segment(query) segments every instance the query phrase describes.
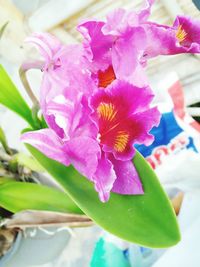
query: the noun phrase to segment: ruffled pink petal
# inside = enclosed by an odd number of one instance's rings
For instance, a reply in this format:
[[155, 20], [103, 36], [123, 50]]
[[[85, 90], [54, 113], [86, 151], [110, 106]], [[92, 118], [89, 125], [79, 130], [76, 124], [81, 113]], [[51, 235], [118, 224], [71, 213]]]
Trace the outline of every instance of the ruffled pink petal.
[[[40, 102], [43, 114], [46, 118], [46, 105], [59, 94], [63, 94], [67, 91], [68, 93], [69, 89], [68, 88], [73, 86], [73, 90], [69, 90], [76, 93], [81, 91], [85, 93], [91, 94], [96, 86], [92, 82], [90, 75], [87, 71], [84, 71], [85, 67], [83, 66], [84, 62], [82, 58], [83, 54], [83, 50], [82, 45], [73, 45], [65, 46], [60, 44], [60, 43], [54, 36], [47, 33], [35, 33], [26, 40], [36, 45], [44, 59], [45, 59], [43, 71], [44, 71], [42, 83], [40, 93]], [[76, 74], [79, 73], [79, 75]]]
[[113, 164], [105, 157], [105, 154], [102, 154], [101, 158], [99, 160], [96, 172], [93, 177], [93, 181], [95, 184], [95, 188], [98, 193], [99, 193], [99, 197], [102, 202], [107, 202], [110, 196], [110, 192], [113, 186], [114, 181], [116, 180], [116, 176], [115, 172], [113, 168]]
[[27, 42], [34, 44], [39, 50], [41, 54], [44, 58], [46, 61], [50, 61], [55, 53], [62, 47], [61, 43], [59, 42], [57, 38], [52, 35], [48, 33], [38, 33], [40, 32], [32, 34], [32, 36], [27, 38], [26, 41]]
[[121, 36], [132, 27], [136, 27], [146, 22], [146, 21], [150, 15], [151, 11], [151, 8], [154, 2], [154, 0], [146, 0], [142, 8], [142, 9], [137, 12], [134, 10], [127, 11], [127, 10], [120, 8], [116, 9], [108, 14], [106, 17], [107, 20], [105, 24], [102, 29], [102, 32], [106, 35]]
[[148, 144], [153, 141], [153, 137], [149, 133], [152, 127], [157, 126], [160, 119], [160, 114], [156, 108], [151, 109], [149, 105], [152, 99], [153, 95], [149, 87], [139, 88], [132, 85], [126, 82], [119, 81], [115, 81], [107, 89], [98, 91], [91, 99], [91, 105], [94, 110], [92, 118], [99, 128], [99, 140], [102, 146], [102, 150], [105, 152], [113, 153], [116, 159], [126, 161], [132, 159], [135, 151], [133, 147], [133, 143], [143, 142], [144, 144]]
[[[75, 101], [73, 101], [68, 98], [66, 98], [62, 95], [56, 96], [53, 100], [48, 103], [47, 108], [46, 115], [49, 116], [54, 116], [56, 125], [63, 130], [64, 134], [63, 138], [68, 139], [69, 139], [78, 125], [80, 120], [82, 116], [82, 111], [81, 98], [78, 99], [78, 97], [73, 100]], [[51, 126], [52, 128], [52, 123]]]
[[78, 31], [83, 35], [84, 39], [83, 43], [85, 50], [86, 54], [85, 54], [90, 63], [91, 61], [92, 63], [91, 67], [94, 72], [96, 72], [101, 69], [102, 70], [106, 69], [111, 63], [110, 56], [110, 49], [112, 46], [113, 41], [113, 37], [109, 36], [105, 36], [102, 32], [102, 27], [103, 27], [105, 23], [100, 21], [87, 21], [83, 23], [78, 25]]
[[64, 133], [61, 137], [65, 140], [82, 136], [88, 137], [96, 139], [98, 133], [98, 129], [95, 124], [90, 117], [90, 115], [92, 112], [91, 108], [88, 105], [88, 99], [80, 94], [73, 99], [67, 98], [62, 95], [58, 96], [52, 101], [48, 103], [47, 110], [46, 114], [48, 115], [48, 123], [49, 121], [49, 117], [52, 116], [55, 118], [53, 125], [51, 121], [51, 127], [59, 134], [60, 129], [62, 129]]
[[161, 25], [154, 23], [147, 23], [143, 25], [146, 32], [147, 38], [147, 47], [145, 53], [146, 58], [154, 57], [160, 55], [171, 55], [183, 53], [200, 53], [200, 39], [199, 35], [200, 29], [200, 21], [191, 19], [187, 16], [178, 16], [175, 21], [173, 26], [171, 27], [165, 25]]
[[56, 121], [56, 119], [55, 115], [51, 114], [52, 115], [47, 115], [45, 116], [45, 120], [47, 124], [50, 128], [51, 129], [58, 135], [61, 139], [65, 137], [65, 134], [63, 128], [62, 129]]
[[89, 179], [91, 179], [97, 168], [98, 163], [98, 159], [100, 156], [100, 148], [98, 142], [94, 139], [83, 136], [79, 136], [81, 137], [74, 138], [70, 140], [64, 144], [63, 149], [68, 156], [70, 160], [70, 163], [73, 164], [76, 169], [85, 176]]
[[62, 128], [61, 129], [57, 123], [56, 123], [54, 114], [52, 114], [48, 113], [48, 109], [47, 105], [51, 98], [48, 99], [48, 95], [51, 91], [52, 90], [52, 86], [55, 88], [50, 82], [48, 76], [49, 75], [44, 75], [43, 78], [41, 86], [40, 95], [40, 106], [41, 110], [46, 122], [50, 128], [54, 130], [59, 137], [63, 138], [64, 136], [64, 131]]
[[142, 62], [141, 63], [141, 58], [140, 61], [137, 66], [133, 73], [131, 75], [124, 78], [125, 81], [129, 82], [129, 83], [139, 87], [146, 87], [149, 83], [148, 77], [146, 72], [144, 68], [146, 65], [146, 61], [145, 64]]
[[[91, 81], [89, 72], [86, 69], [85, 63], [83, 59], [83, 58], [85, 51], [82, 46], [83, 45], [67, 45], [69, 46], [64, 46], [54, 55], [54, 59], [57, 63], [53, 68], [49, 69], [49, 72], [51, 72], [51, 78], [63, 88], [74, 86], [72, 87], [77, 91], [83, 91], [87, 92], [85, 88], [85, 84], [87, 83], [88, 89], [88, 93], [92, 91], [90, 91], [91, 85]], [[90, 83], [89, 85], [89, 81], [90, 79]], [[76, 74], [79, 73], [79, 75]], [[81, 87], [81, 89], [78, 88]]]
[[157, 127], [159, 125], [160, 121], [161, 115], [157, 107], [155, 107], [139, 113], [137, 113], [132, 115], [131, 118], [135, 123], [137, 128], [137, 134], [135, 135], [135, 139], [133, 143], [131, 144], [135, 144], [135, 143], [139, 144], [150, 145], [154, 140], [154, 136], [149, 133], [153, 127]]
[[139, 23], [145, 23], [146, 21], [149, 17], [151, 13], [151, 8], [155, 1], [156, 0], [145, 0], [145, 2], [142, 8], [138, 13], [138, 17]]
[[[200, 51], [200, 20], [194, 19], [188, 16], [182, 16], [177, 16], [173, 25], [174, 28], [176, 28], [176, 36], [179, 42], [180, 46], [188, 52], [193, 53], [199, 53]], [[179, 37], [179, 33], [180, 35], [180, 40]]]
[[92, 138], [96, 140], [98, 135], [98, 128], [95, 122], [92, 120], [91, 115], [93, 111], [91, 107], [89, 105], [89, 101], [88, 97], [84, 97], [84, 95], [81, 101], [82, 113], [79, 123], [76, 128], [74, 132], [74, 135], [77, 136], [87, 136]]
[[158, 56], [158, 55], [162, 55], [175, 54], [177, 50], [176, 45], [177, 42], [175, 34], [175, 30], [170, 27], [164, 25], [160, 25], [155, 23], [148, 23], [143, 26], [146, 32], [147, 40], [147, 46], [145, 50], [145, 57], [146, 59]]
[[106, 90], [98, 90], [91, 99], [91, 104], [93, 108], [97, 108], [100, 102], [104, 102], [108, 103], [113, 101], [120, 112], [121, 113], [128, 115], [128, 116], [134, 113], [141, 112], [147, 109], [148, 109], [149, 106], [154, 97], [154, 96], [153, 92], [149, 86], [148, 86], [141, 88], [124, 81], [117, 80], [112, 83]]
[[102, 30], [103, 34], [106, 35], [120, 36], [125, 33], [128, 26], [128, 19], [127, 12], [125, 9], [119, 8], [120, 9], [116, 9], [111, 12], [106, 16], [107, 22], [103, 25]]
[[135, 195], [144, 194], [143, 188], [137, 172], [132, 161], [123, 161], [117, 160], [113, 157], [111, 158], [110, 156], [109, 160], [110, 159], [114, 167], [114, 170], [116, 174], [117, 178], [114, 183], [113, 185], [112, 192], [125, 195]]
[[37, 131], [24, 133], [21, 137], [22, 141], [29, 144], [33, 146], [43, 153], [48, 157], [57, 161], [67, 166], [70, 164], [69, 158], [67, 154], [64, 152], [63, 147], [62, 139], [59, 138], [53, 130], [49, 129], [42, 129], [44, 130], [39, 130]]
[[71, 46], [66, 46], [61, 49], [54, 55], [54, 59], [60, 63], [55, 69], [55, 65], [53, 68], [49, 68], [48, 71], [43, 74], [48, 78], [48, 80], [51, 85], [51, 89], [46, 93], [46, 100], [47, 102], [51, 100], [59, 94], [63, 94], [67, 98], [74, 99], [79, 94], [91, 95], [96, 88], [95, 82], [91, 79], [91, 74], [88, 70], [83, 59], [83, 55], [84, 53], [83, 49], [81, 45], [69, 45]]
[[[112, 61], [114, 70], [117, 78], [121, 80], [125, 80], [129, 82], [130, 81], [136, 85], [140, 86], [144, 84], [144, 77], [146, 83], [146, 76], [144, 72], [143, 68], [141, 68], [140, 59], [144, 53], [146, 46], [146, 35], [144, 29], [141, 27], [135, 27], [126, 32], [124, 35], [117, 39], [113, 47], [112, 52]], [[138, 67], [139, 69], [141, 71], [138, 71]]]

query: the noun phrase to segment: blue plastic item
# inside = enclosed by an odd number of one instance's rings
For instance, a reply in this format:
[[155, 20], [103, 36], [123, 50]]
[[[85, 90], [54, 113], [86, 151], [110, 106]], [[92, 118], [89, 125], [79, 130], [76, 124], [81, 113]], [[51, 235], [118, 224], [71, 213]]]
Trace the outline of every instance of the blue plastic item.
[[115, 244], [111, 242], [107, 242], [104, 238], [100, 238], [96, 245], [92, 258], [90, 267], [131, 267], [129, 260], [128, 254], [128, 250], [122, 250], [118, 248]]

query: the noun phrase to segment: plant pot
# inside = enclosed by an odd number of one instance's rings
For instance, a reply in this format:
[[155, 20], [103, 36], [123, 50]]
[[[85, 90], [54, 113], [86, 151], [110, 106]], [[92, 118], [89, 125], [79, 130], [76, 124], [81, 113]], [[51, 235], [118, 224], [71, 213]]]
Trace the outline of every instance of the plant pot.
[[0, 260], [0, 267], [24, 267], [39, 266], [56, 261], [59, 257], [64, 248], [66, 247], [72, 235], [65, 229], [54, 228], [49, 230], [36, 228], [26, 229], [24, 232], [19, 232], [16, 239], [11, 248]]
[[0, 267], [70, 267], [78, 267], [76, 266], [86, 267], [90, 266], [90, 263], [94, 247], [97, 240], [101, 231], [100, 227], [94, 226], [93, 227], [83, 228], [77, 228], [73, 230], [69, 230], [65, 227], [66, 228], [32, 228], [19, 233], [11, 249], [1, 258], [0, 263]]

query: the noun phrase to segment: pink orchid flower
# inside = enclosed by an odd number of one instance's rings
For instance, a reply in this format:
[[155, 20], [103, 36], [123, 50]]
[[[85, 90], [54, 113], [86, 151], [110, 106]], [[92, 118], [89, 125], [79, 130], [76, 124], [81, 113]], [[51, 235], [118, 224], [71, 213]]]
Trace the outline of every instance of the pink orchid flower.
[[[40, 66], [43, 76], [40, 93], [40, 106], [44, 117], [46, 121], [50, 128], [54, 129], [62, 137], [64, 133], [62, 129], [55, 123], [55, 118], [54, 114], [49, 112], [48, 105], [52, 105], [51, 101], [57, 96], [67, 91], [66, 97], [72, 99], [77, 98], [83, 93], [90, 95], [92, 94], [96, 87], [87, 71], [84, 71], [84, 68], [81, 56], [83, 52], [83, 49], [81, 45], [71, 45], [65, 46], [59, 42], [59, 40], [52, 35], [47, 33], [34, 33], [31, 37], [27, 38], [26, 41], [36, 46], [40, 53], [42, 57], [43, 61], [42, 67]], [[75, 90], [67, 90], [67, 88], [72, 86]], [[83, 70], [79, 71], [81, 67]]]
[[[132, 161], [134, 154], [133, 144], [138, 143], [150, 144], [153, 140], [153, 136], [149, 135], [150, 130], [159, 123], [159, 111], [155, 108], [150, 108], [149, 105], [153, 96], [150, 88], [138, 88], [126, 82], [115, 81], [108, 89], [100, 90], [88, 99], [82, 96], [78, 102], [76, 98], [74, 104], [62, 95], [59, 100], [57, 96], [51, 105], [47, 105], [49, 114], [54, 114], [58, 131], [56, 131], [56, 127], [27, 133], [23, 134], [22, 140], [34, 146], [47, 156], [58, 161], [67, 166], [72, 163], [76, 169], [94, 183], [95, 187], [99, 194], [100, 199], [104, 202], [109, 199], [110, 191], [121, 194], [142, 194], [143, 191], [141, 183]], [[60, 127], [64, 133], [63, 137], [59, 136]], [[69, 88], [67, 90], [74, 90]]]
[[[40, 104], [49, 128], [23, 134], [22, 140], [34, 146], [47, 156], [62, 163], [67, 166], [71, 164], [82, 174], [95, 184], [95, 187], [99, 194], [101, 201], [106, 201], [109, 199], [110, 191], [122, 194], [142, 194], [143, 190], [139, 177], [131, 160], [134, 155], [134, 151], [133, 144], [138, 143], [150, 144], [154, 139], [149, 133], [152, 127], [158, 125], [159, 119], [159, 113], [156, 108], [149, 108], [153, 97], [150, 87], [138, 88], [124, 81], [116, 80], [105, 89], [103, 91], [94, 85], [91, 73], [85, 67], [81, 58], [72, 60], [69, 54], [70, 48], [59, 45], [53, 42], [53, 37], [49, 43], [48, 41], [51, 36], [44, 34], [33, 38], [40, 38], [34, 42], [40, 45], [40, 49], [44, 58], [43, 81], [41, 89], [41, 95]], [[52, 51], [49, 57], [46, 56], [48, 51]], [[80, 52], [76, 57], [82, 57]]]
[[153, 23], [147, 23], [143, 26], [146, 31], [147, 35], [147, 48], [145, 52], [146, 58], [154, 57], [160, 55], [170, 55], [182, 53], [200, 53], [200, 21], [193, 19], [188, 16], [177, 16], [172, 27]]
[[200, 21], [191, 18], [187, 16], [177, 16], [172, 26], [163, 25], [148, 21], [154, 0], [146, 0], [144, 7], [138, 13], [133, 10], [117, 9], [108, 14], [105, 22], [101, 21], [89, 20], [82, 23], [78, 26], [78, 30], [81, 32], [84, 38], [85, 57], [88, 61], [89, 67], [98, 86], [102, 88], [106, 88], [110, 84], [116, 79], [128, 81], [128, 82], [137, 86], [143, 86], [147, 85], [147, 78], [144, 69], [148, 59], [160, 55], [170, 55], [182, 53], [200, 53]]
[[[40, 106], [49, 128], [23, 134], [22, 140], [34, 146], [48, 157], [58, 161], [67, 166], [71, 164], [83, 175], [93, 182], [102, 202], [108, 201], [111, 191], [120, 194], [143, 194], [143, 188], [132, 161], [135, 152], [133, 145], [137, 143], [149, 145], [153, 140], [153, 136], [148, 132], [159, 123], [160, 115], [157, 109], [150, 107], [153, 96], [152, 92], [148, 86], [139, 87], [134, 84], [144, 84], [144, 71], [140, 60], [143, 55], [146, 42], [145, 30], [139, 24], [148, 18], [152, 1], [148, 0], [141, 12], [127, 15], [121, 11], [121, 20], [118, 28], [113, 22], [113, 29], [109, 28], [107, 23], [99, 22], [87, 22], [79, 27], [84, 34], [85, 38], [83, 45], [63, 46], [52, 36], [48, 34], [36, 34], [28, 40], [35, 44], [39, 49], [44, 61], [42, 69], [43, 73], [43, 79], [41, 87]], [[115, 19], [116, 13], [107, 18], [110, 23]], [[132, 23], [136, 21], [137, 25], [133, 27]]]
[[82, 23], [78, 26], [78, 29], [84, 38], [83, 44], [85, 49], [85, 56], [88, 61], [88, 66], [94, 77], [98, 86], [104, 88], [111, 84], [115, 79], [124, 80], [137, 86], [143, 86], [147, 84], [147, 80], [146, 75], [140, 61], [144, 53], [146, 46], [146, 36], [145, 31], [141, 25], [147, 19], [150, 14], [150, 8], [154, 1], [152, 0], [147, 0], [144, 7], [138, 14], [134, 11], [126, 11], [123, 9], [118, 9], [108, 14], [106, 22], [101, 21], [89, 20]]

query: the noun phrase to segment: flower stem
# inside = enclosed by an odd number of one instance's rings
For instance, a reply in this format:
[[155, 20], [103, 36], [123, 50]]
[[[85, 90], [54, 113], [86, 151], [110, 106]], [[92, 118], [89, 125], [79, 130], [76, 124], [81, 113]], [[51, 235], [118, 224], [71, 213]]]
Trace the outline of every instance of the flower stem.
[[27, 71], [31, 69], [41, 69], [42, 65], [42, 63], [41, 61], [37, 61], [35, 62], [31, 62], [22, 64], [22, 65], [19, 70], [19, 73], [21, 81], [26, 91], [34, 106], [39, 106], [39, 103], [35, 95], [32, 90], [27, 78]]

